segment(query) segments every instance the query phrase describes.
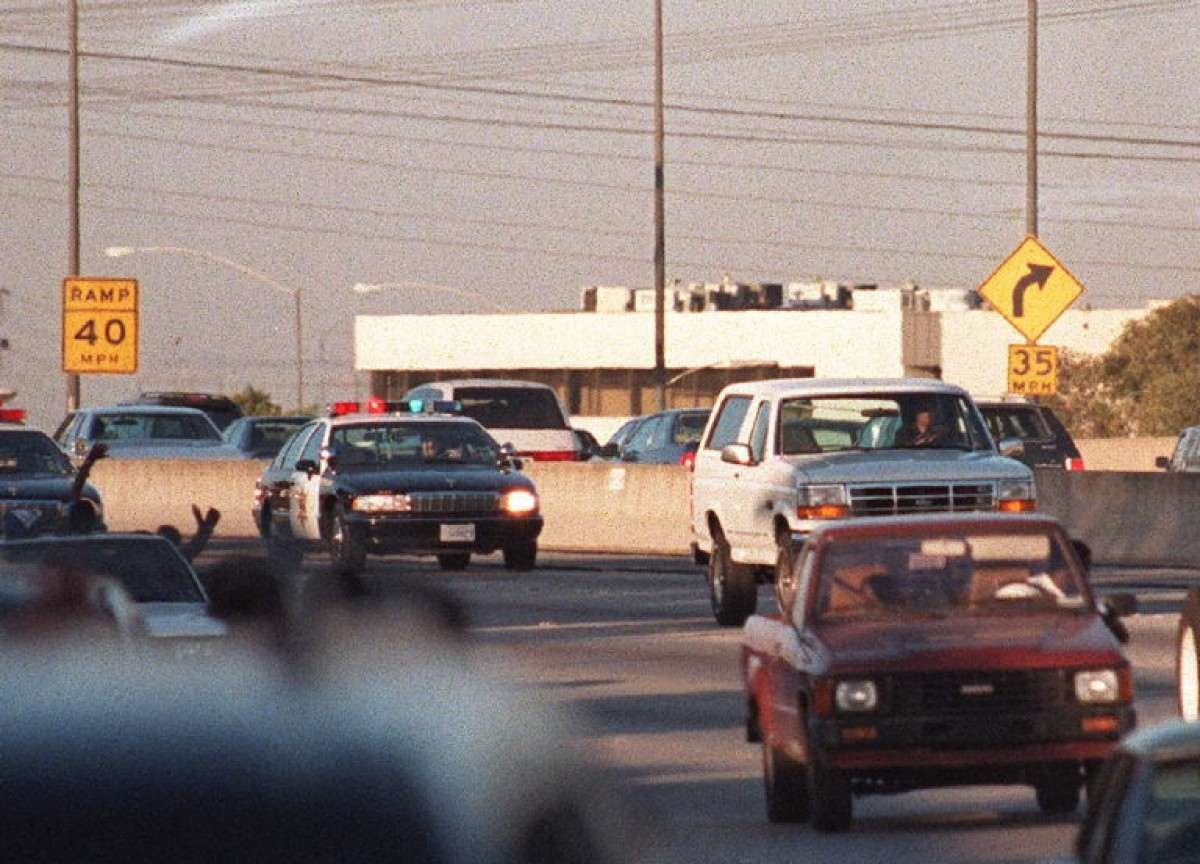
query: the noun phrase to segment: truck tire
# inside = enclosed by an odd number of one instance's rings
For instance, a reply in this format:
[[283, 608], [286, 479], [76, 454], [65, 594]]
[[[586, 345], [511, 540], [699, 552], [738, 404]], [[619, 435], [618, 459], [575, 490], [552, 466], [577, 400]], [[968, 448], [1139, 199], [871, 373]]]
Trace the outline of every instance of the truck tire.
[[840, 771], [825, 767], [814, 752], [807, 765], [809, 796], [810, 820], [814, 830], [824, 833], [845, 832], [852, 824], [853, 805], [849, 777]]
[[809, 820], [809, 791], [803, 764], [797, 762], [778, 749], [764, 742], [762, 748], [763, 773], [767, 818], [771, 823], [801, 823]]
[[1062, 815], [1074, 813], [1078, 807], [1081, 796], [1081, 784], [1078, 776], [1065, 775], [1049, 778], [1041, 782], [1035, 787], [1038, 806], [1043, 813], [1057, 815]]
[[465, 570], [469, 565], [471, 556], [470, 553], [441, 553], [436, 556], [439, 566], [442, 570], [453, 571], [458, 571]]
[[518, 571], [530, 571], [535, 568], [538, 548], [536, 540], [521, 544], [503, 548], [503, 558], [506, 569]]
[[365, 568], [366, 551], [364, 541], [355, 530], [353, 525], [347, 522], [343, 506], [338, 502], [330, 513], [327, 540], [334, 572], [339, 576], [350, 577], [358, 575]]
[[707, 574], [711, 605], [716, 622], [722, 626], [741, 626], [757, 607], [757, 581], [752, 567], [733, 563], [729, 547], [722, 534], [715, 533], [713, 539], [713, 551], [710, 557]]
[[1178, 623], [1176, 643], [1176, 684], [1178, 709], [1182, 718], [1190, 723], [1200, 720], [1200, 589], [1191, 589], [1188, 594]]

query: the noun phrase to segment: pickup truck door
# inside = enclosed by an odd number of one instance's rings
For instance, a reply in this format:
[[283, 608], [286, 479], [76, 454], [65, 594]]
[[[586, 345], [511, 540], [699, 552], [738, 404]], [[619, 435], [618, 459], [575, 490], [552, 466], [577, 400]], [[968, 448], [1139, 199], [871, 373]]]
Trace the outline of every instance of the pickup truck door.
[[711, 512], [717, 515], [727, 536], [732, 542], [730, 519], [737, 506], [734, 487], [738, 483], [744, 467], [721, 461], [721, 451], [728, 444], [745, 440], [740, 434], [746, 424], [752, 397], [739, 394], [731, 394], [724, 399], [716, 410], [716, 415], [702, 445], [697, 451], [693, 479], [693, 517], [696, 534], [702, 538], [708, 536], [707, 514]]
[[776, 496], [774, 489], [777, 467], [768, 450], [772, 403], [764, 399], [756, 405], [753, 412], [754, 420], [746, 439], [751, 451], [752, 461], [750, 465], [742, 466], [734, 494], [736, 499], [735, 511], [737, 544], [746, 553], [737, 559], [760, 564], [773, 564], [775, 559], [775, 545], [773, 523], [773, 502]]

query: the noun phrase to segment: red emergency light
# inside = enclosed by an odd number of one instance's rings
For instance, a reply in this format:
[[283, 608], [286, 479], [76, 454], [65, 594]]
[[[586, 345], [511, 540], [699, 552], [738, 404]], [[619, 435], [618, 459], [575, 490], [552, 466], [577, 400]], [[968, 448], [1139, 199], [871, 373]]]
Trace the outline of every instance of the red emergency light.
[[1081, 471], [1085, 470], [1084, 461], [1082, 458], [1071, 458], [1069, 457], [1064, 460], [1064, 466], [1067, 471]]
[[517, 456], [530, 459], [534, 461], [579, 461], [579, 455], [577, 451], [573, 450], [556, 450], [552, 451], [533, 451], [518, 453]]
[[0, 422], [5, 423], [23, 423], [26, 421], [27, 413], [25, 409], [15, 408], [0, 408]]
[[339, 416], [356, 413], [360, 412], [360, 403], [353, 401], [340, 401], [331, 403], [328, 409], [329, 416]]

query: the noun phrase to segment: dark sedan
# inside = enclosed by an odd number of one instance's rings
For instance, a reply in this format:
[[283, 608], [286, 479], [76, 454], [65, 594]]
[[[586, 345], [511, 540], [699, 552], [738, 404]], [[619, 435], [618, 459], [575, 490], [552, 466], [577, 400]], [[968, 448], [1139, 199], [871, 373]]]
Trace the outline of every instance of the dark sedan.
[[254, 416], [240, 418], [232, 421], [222, 434], [226, 443], [234, 447], [249, 459], [274, 459], [282, 446], [296, 430], [312, 420], [310, 416]]
[[49, 436], [37, 430], [20, 428], [0, 428], [0, 535], [10, 537], [88, 530], [103, 525], [103, 511], [99, 492], [89, 484], [81, 484], [77, 470]]

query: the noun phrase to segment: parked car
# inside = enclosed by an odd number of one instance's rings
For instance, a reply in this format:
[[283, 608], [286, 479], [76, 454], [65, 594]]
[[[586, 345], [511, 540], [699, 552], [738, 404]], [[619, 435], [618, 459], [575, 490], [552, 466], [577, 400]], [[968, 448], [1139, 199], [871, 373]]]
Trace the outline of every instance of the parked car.
[[1076, 837], [1075, 848], [1079, 864], [1191, 864], [1200, 859], [1200, 724], [1172, 721], [1142, 730], [1126, 738], [1103, 765], [1089, 798], [1088, 812]]
[[607, 458], [630, 462], [657, 464], [689, 464], [694, 458], [698, 442], [711, 411], [707, 408], [673, 409], [641, 416], [633, 419], [619, 429], [617, 435], [629, 427], [620, 443], [609, 442], [601, 452]]
[[1157, 457], [1155, 461], [1156, 467], [1172, 472], [1195, 472], [1200, 471], [1200, 426], [1191, 426], [1182, 430], [1177, 439], [1172, 455], [1168, 457]]
[[748, 739], [762, 743], [767, 815], [771, 822], [811, 821], [818, 831], [844, 831], [852, 821], [852, 797], [968, 783], [1032, 785], [1042, 811], [1063, 814], [1077, 809], [1081, 788], [1135, 721], [1131, 667], [1119, 647], [1124, 630], [1116, 616], [1137, 608], [1132, 594], [1097, 601], [1075, 548], [1056, 519], [1038, 514], [945, 514], [831, 521], [813, 529], [797, 560], [780, 615], [749, 617], [743, 629], [742, 663]]
[[222, 436], [225, 442], [240, 451], [245, 458], [254, 459], [273, 459], [281, 447], [296, 430], [314, 418], [298, 415], [296, 416], [264, 416], [242, 417], [232, 421], [224, 431]]
[[172, 542], [157, 534], [104, 532], [80, 536], [58, 536], [6, 541], [0, 544], [0, 568], [22, 570], [35, 580], [38, 572], [49, 572], [56, 568], [68, 568], [118, 582], [132, 598], [147, 635], [152, 640], [163, 640], [163, 644], [181, 656], [210, 651], [213, 639], [227, 635], [225, 624], [208, 614], [208, 598], [193, 568]]
[[357, 403], [335, 403], [329, 416], [316, 419], [296, 432], [257, 480], [252, 515], [271, 555], [294, 556], [321, 549], [328, 550], [336, 574], [354, 577], [364, 568], [368, 554], [433, 555], [444, 570], [466, 569], [473, 555], [500, 551], [509, 570], [532, 570], [536, 563], [538, 537], [544, 524], [534, 482], [519, 470], [521, 466], [474, 419], [440, 411], [452, 403], [406, 401], [390, 405], [373, 400], [367, 412]]
[[404, 401], [413, 400], [429, 402], [446, 401], [459, 403], [461, 414], [478, 422], [501, 444], [512, 444], [518, 457], [542, 461], [577, 461], [582, 457], [578, 442], [569, 424], [567, 412], [552, 387], [535, 382], [498, 379], [461, 379], [426, 383], [410, 390], [402, 397]]
[[230, 398], [224, 396], [206, 393], [169, 391], [142, 392], [136, 399], [120, 403], [124, 405], [147, 405], [170, 406], [196, 408], [204, 412], [219, 430], [224, 430], [236, 419], [244, 415], [240, 406]]
[[1004, 399], [977, 399], [976, 402], [994, 439], [1019, 439], [1023, 445], [1023, 451], [1012, 455], [1032, 468], [1062, 468], [1073, 471], [1084, 470], [1084, 463], [1080, 452], [1068, 430], [1049, 407], [1026, 400]]
[[959, 511], [1018, 512], [1036, 509], [1036, 492], [1031, 469], [1002, 455], [1020, 443], [1006, 438], [997, 450], [970, 395], [961, 388], [930, 379], [783, 379], [731, 384], [721, 391], [696, 455], [691, 494], [695, 561], [705, 565], [714, 618], [724, 626], [740, 625], [756, 609], [759, 582], [775, 582], [777, 593], [789, 575], [794, 546], [827, 521], [919, 513]]
[[242, 459], [242, 453], [223, 441], [220, 432], [204, 412], [194, 408], [143, 406], [118, 406], [97, 408], [82, 408], [69, 413], [54, 435], [55, 441], [70, 458], [81, 459], [95, 442], [103, 442], [108, 446], [108, 458], [218, 459]]

